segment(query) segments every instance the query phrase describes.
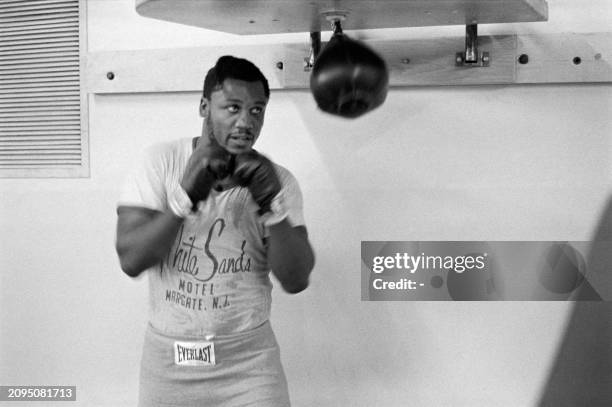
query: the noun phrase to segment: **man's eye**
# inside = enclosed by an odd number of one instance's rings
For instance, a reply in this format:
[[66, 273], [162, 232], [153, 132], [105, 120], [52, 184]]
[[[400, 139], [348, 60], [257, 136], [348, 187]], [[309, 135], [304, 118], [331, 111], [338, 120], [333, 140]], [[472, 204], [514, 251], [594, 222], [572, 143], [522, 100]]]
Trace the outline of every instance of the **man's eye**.
[[240, 109], [238, 105], [231, 105], [227, 107], [227, 108], [230, 113], [237, 113]]
[[262, 113], [263, 112], [263, 108], [259, 107], [254, 107], [249, 111], [254, 115], [258, 115]]

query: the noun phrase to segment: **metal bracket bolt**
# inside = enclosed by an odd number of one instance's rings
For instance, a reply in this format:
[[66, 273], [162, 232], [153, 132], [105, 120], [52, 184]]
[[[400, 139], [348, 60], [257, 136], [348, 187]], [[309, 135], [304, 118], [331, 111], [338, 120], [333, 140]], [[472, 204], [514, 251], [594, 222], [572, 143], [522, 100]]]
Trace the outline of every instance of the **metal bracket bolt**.
[[311, 42], [310, 51], [310, 55], [304, 59], [304, 71], [309, 72], [313, 68], [316, 58], [320, 52], [321, 46], [321, 32], [310, 32], [310, 44]]
[[479, 53], [478, 48], [477, 24], [471, 24], [466, 26], [465, 51], [463, 52], [457, 52], [455, 61], [457, 66], [470, 67], [487, 67], [490, 65], [491, 59], [488, 51]]

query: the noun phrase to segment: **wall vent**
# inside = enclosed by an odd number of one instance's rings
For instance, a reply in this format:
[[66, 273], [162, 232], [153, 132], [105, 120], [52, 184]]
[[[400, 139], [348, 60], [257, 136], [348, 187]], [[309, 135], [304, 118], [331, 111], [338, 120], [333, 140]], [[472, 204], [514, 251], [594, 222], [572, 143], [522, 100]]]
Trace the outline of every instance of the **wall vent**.
[[82, 72], [82, 58], [84, 47], [84, 0], [0, 0], [0, 177], [84, 177], [89, 176], [87, 138], [86, 94], [83, 89]]

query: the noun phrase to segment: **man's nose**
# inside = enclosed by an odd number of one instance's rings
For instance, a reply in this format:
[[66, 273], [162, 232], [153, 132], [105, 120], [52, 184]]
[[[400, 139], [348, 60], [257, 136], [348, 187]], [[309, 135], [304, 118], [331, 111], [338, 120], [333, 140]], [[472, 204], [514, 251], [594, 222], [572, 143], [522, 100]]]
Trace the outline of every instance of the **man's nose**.
[[236, 127], [240, 128], [241, 129], [246, 129], [251, 130], [254, 126], [253, 121], [254, 123], [254, 121], [247, 110], [243, 110], [238, 117], [237, 121], [236, 122]]

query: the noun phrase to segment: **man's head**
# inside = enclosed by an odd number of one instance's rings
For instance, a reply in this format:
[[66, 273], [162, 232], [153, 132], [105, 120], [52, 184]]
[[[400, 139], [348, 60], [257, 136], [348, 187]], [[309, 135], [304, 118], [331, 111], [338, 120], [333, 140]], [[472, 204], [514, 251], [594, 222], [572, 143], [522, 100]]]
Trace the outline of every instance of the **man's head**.
[[205, 78], [203, 94], [200, 105], [200, 114], [205, 120], [204, 128], [205, 136], [213, 138], [223, 147], [231, 153], [236, 154], [251, 150], [263, 126], [265, 110], [270, 94], [268, 82], [265, 77], [257, 67], [249, 61], [231, 56], [224, 56], [219, 59], [214, 67], [209, 70]]

